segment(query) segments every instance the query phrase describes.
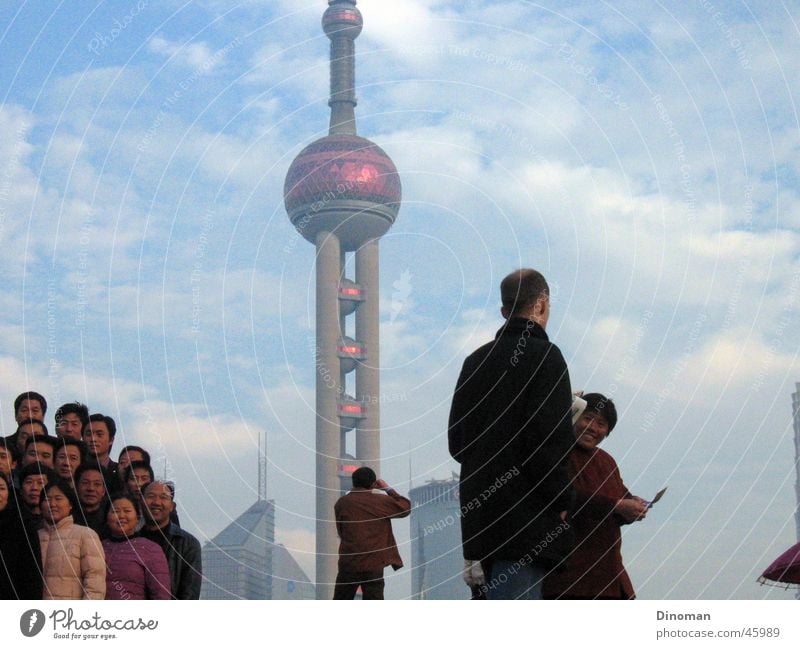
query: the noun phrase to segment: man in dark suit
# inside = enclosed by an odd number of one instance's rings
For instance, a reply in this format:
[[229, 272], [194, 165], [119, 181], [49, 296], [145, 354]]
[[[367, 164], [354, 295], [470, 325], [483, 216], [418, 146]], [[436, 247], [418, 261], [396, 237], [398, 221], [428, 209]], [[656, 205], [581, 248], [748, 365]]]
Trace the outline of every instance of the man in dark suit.
[[164, 550], [170, 570], [172, 595], [175, 600], [199, 600], [202, 582], [202, 552], [198, 539], [172, 522], [171, 515], [175, 508], [174, 495], [174, 484], [163, 481], [152, 481], [143, 488], [144, 500], [145, 527], [140, 531], [143, 537], [155, 542]]
[[[338, 500], [335, 506], [336, 527], [340, 538], [338, 572], [333, 599], [353, 600], [360, 585], [364, 600], [371, 599], [382, 600], [384, 589], [383, 569], [390, 564], [396, 570], [403, 566], [392, 531], [391, 519], [409, 516], [411, 505], [410, 501], [396, 492], [385, 481], [378, 479], [374, 471], [367, 467], [361, 467], [352, 473], [353, 489]], [[384, 490], [385, 494], [373, 493], [374, 489]]]
[[574, 440], [570, 418], [571, 390], [567, 366], [558, 348], [548, 340], [545, 330], [550, 314], [549, 288], [544, 277], [533, 269], [522, 269], [509, 274], [501, 283], [502, 314], [506, 321], [493, 340], [472, 353], [463, 364], [452, 401], [448, 433], [449, 450], [453, 458], [461, 464], [460, 495], [463, 551], [466, 560], [482, 561], [486, 578], [486, 594], [489, 599], [541, 599], [541, 581], [549, 569], [558, 564], [569, 550], [571, 534], [565, 520], [573, 495], [565, 464]]
[[119, 478], [117, 474], [117, 463], [111, 459], [110, 452], [114, 442], [116, 431], [115, 419], [96, 412], [89, 417], [89, 422], [85, 427], [83, 433], [83, 440], [86, 444], [90, 461], [95, 462], [109, 474], [115, 482], [115, 487], [119, 487]]

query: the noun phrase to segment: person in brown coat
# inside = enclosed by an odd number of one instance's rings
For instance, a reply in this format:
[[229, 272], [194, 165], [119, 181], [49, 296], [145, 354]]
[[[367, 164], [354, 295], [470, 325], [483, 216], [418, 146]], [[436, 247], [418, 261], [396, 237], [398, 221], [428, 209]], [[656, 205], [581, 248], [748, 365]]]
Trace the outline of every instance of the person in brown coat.
[[[392, 530], [391, 519], [409, 516], [411, 505], [410, 501], [396, 492], [385, 481], [378, 479], [374, 471], [367, 467], [361, 467], [352, 473], [353, 489], [338, 500], [335, 506], [336, 527], [340, 540], [338, 570], [333, 600], [353, 600], [358, 588], [362, 588], [363, 599], [382, 600], [384, 591], [383, 569], [390, 564], [395, 571], [403, 566]], [[374, 489], [383, 490], [386, 495], [374, 493]]]
[[567, 558], [562, 572], [552, 571], [545, 580], [543, 588], [545, 599], [635, 599], [635, 594], [631, 581], [622, 563], [620, 526], [645, 519], [648, 503], [639, 497], [632, 495], [622, 481], [618, 467], [612, 456], [598, 447], [616, 425], [617, 415], [613, 401], [598, 393], [583, 394], [587, 406], [575, 425], [576, 443], [570, 454], [568, 468], [576, 494], [575, 508], [570, 513], [568, 521], [575, 534], [575, 548]]

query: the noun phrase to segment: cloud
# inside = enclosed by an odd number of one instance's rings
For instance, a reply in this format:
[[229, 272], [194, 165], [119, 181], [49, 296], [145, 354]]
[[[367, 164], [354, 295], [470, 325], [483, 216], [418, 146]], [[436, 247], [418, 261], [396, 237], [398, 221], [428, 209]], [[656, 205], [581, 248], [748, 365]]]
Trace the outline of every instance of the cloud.
[[[493, 337], [500, 324], [498, 281], [516, 266], [543, 269], [553, 288], [553, 316], [547, 332], [566, 354], [575, 386], [612, 391], [623, 415], [608, 443], [631, 486], [650, 495], [668, 482], [671, 495], [646, 523], [626, 532], [625, 553], [643, 597], [763, 596], [747, 581], [757, 562], [792, 537], [790, 395], [796, 376], [800, 182], [796, 160], [800, 145], [790, 83], [800, 60], [795, 30], [784, 6], [709, 14], [702, 4], [671, 13], [632, 5], [610, 12], [586, 2], [550, 9], [529, 3], [416, 0], [391, 4], [362, 0], [366, 28], [357, 43], [358, 129], [388, 150], [402, 174], [405, 201], [397, 221], [381, 243], [383, 469], [392, 481], [444, 476], [456, 467], [445, 451], [448, 402], [464, 356]], [[4, 276], [0, 411], [25, 387], [41, 390], [55, 403], [78, 398], [119, 418], [124, 439], [154, 446], [178, 483], [182, 520], [201, 535], [212, 535], [255, 500], [257, 434], [270, 431], [269, 491], [278, 504], [279, 539], [311, 552], [314, 520], [314, 250], [291, 228], [281, 205], [286, 167], [302, 145], [328, 131], [328, 47], [316, 3], [261, 2], [233, 9], [215, 0], [190, 5], [208, 28], [201, 41], [171, 40], [171, 25], [157, 25], [143, 12], [130, 27], [130, 42], [149, 44], [139, 59], [122, 38], [79, 74], [45, 42], [36, 54], [52, 74], [43, 80], [21, 67], [0, 114], [0, 197], [0, 232], [9, 254], [0, 264]]]
[[224, 54], [220, 55], [214, 52], [205, 41], [181, 43], [168, 40], [160, 36], [155, 36], [148, 41], [148, 48], [151, 52], [167, 56], [171, 61], [175, 61], [196, 71], [207, 73], [214, 69], [224, 58]]
[[362, 38], [365, 43], [376, 43], [385, 48], [389, 48], [403, 59], [418, 64], [424, 63], [426, 58], [426, 50], [450, 40], [450, 26], [442, 18], [441, 14], [435, 10], [435, 3], [424, 0], [412, 0], [390, 6], [378, 0], [362, 0], [359, 4], [367, 28]]

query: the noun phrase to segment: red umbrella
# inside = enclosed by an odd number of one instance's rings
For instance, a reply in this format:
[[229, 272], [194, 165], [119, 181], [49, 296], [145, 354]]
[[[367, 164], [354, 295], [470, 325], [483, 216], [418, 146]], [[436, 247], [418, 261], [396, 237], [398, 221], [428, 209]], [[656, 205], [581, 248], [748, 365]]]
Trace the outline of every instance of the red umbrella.
[[763, 573], [758, 580], [762, 583], [769, 581], [787, 584], [800, 585], [800, 541], [779, 556]]

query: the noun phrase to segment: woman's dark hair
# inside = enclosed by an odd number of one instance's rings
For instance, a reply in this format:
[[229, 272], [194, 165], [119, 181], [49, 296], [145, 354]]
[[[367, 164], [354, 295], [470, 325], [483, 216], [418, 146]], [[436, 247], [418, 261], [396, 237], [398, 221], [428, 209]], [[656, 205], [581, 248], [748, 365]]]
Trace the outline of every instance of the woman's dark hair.
[[104, 519], [105, 518], [107, 519], [113, 504], [116, 500], [125, 499], [131, 502], [137, 514], [137, 518], [141, 519], [142, 515], [141, 505], [138, 498], [137, 498], [128, 491], [118, 491], [111, 496], [106, 504]]
[[587, 402], [586, 411], [593, 411], [603, 416], [606, 420], [608, 424], [608, 430], [609, 434], [614, 428], [618, 419], [616, 408], [612, 400], [605, 396], [599, 393], [587, 393], [581, 397]]
[[77, 514], [80, 510], [79, 502], [76, 494], [69, 482], [59, 477], [58, 479], [52, 480], [47, 483], [42, 490], [40, 497], [40, 507], [46, 499], [47, 492], [54, 488], [57, 488], [66, 496], [70, 503], [71, 507], [71, 515]]

